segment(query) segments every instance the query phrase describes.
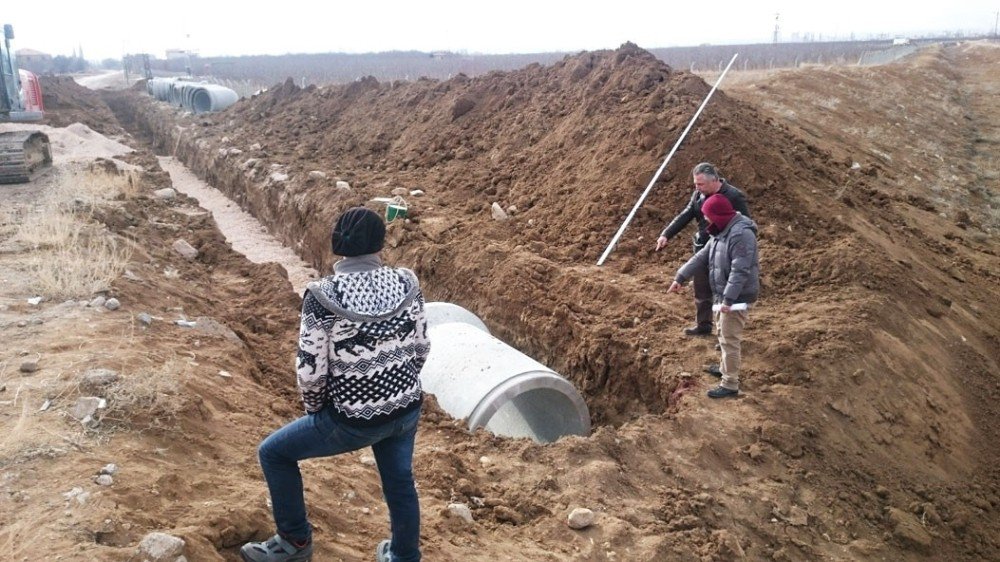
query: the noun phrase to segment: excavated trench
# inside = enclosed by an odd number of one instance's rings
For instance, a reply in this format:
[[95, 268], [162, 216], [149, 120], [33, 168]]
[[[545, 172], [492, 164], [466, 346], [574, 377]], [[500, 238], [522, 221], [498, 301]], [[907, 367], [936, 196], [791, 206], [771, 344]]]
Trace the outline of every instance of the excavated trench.
[[[663, 312], [660, 306], [617, 286], [613, 280], [598, 284], [527, 250], [471, 252], [453, 245], [429, 245], [416, 234], [413, 224], [393, 223], [388, 230], [387, 251], [389, 261], [413, 268], [421, 278], [428, 300], [454, 302], [481, 316], [495, 336], [562, 375], [584, 396], [593, 426], [618, 425], [647, 413], [662, 413], [675, 404], [678, 390], [685, 390], [685, 383], [659, 375], [670, 362], [649, 348], [655, 344], [643, 336], [623, 341], [615, 337], [611, 329], [630, 328], [641, 320], [652, 321]], [[159, 155], [175, 157], [201, 179], [221, 191], [264, 224], [271, 233], [321, 273], [333, 266], [328, 244], [328, 224], [341, 209], [365, 201], [336, 194], [329, 198], [332, 208], [318, 209], [305, 192], [292, 190], [264, 180], [269, 172], [261, 162], [248, 169], [248, 156], [217, 147], [218, 140], [199, 136], [197, 117], [194, 124], [180, 120], [173, 111], [134, 92], [107, 91], [102, 96], [123, 127]], [[599, 303], [608, 300], [624, 302], [628, 315], [609, 314], [598, 305], [588, 306], [581, 302]], [[526, 290], [544, 296], [516, 306]]]

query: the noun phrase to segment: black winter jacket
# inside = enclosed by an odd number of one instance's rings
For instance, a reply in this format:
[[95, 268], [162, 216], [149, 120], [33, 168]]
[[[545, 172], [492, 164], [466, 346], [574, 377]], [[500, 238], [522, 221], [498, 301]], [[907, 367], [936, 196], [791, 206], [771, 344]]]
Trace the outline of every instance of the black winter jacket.
[[[701, 207], [707, 198], [695, 188], [688, 204], [663, 230], [660, 235], [669, 239], [673, 238], [692, 220], [696, 219], [698, 223], [698, 230], [694, 238], [695, 248], [701, 248], [708, 242], [709, 236], [707, 232], [708, 222], [701, 211]], [[735, 210], [744, 216], [750, 218], [746, 195], [741, 190], [722, 179], [722, 186], [718, 192], [728, 199]]]

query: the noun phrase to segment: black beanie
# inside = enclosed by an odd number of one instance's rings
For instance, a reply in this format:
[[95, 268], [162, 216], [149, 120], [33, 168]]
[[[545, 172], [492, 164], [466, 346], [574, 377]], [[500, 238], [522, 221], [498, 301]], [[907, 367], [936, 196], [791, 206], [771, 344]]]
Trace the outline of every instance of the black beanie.
[[351, 257], [377, 253], [383, 248], [385, 236], [385, 225], [382, 219], [377, 213], [362, 207], [354, 207], [341, 214], [334, 227], [332, 234], [332, 250], [334, 254], [347, 257]]

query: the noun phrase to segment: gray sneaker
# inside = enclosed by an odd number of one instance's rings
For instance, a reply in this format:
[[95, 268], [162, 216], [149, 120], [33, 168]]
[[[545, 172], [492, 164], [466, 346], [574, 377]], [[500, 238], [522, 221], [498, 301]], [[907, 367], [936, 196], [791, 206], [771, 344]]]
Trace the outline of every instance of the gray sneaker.
[[242, 559], [246, 562], [309, 562], [312, 558], [313, 546], [311, 540], [305, 547], [299, 548], [277, 534], [265, 542], [253, 542], [247, 543], [242, 547], [240, 552]]
[[387, 539], [380, 542], [376, 550], [376, 562], [392, 562], [392, 556], [390, 552], [391, 544], [391, 540]]

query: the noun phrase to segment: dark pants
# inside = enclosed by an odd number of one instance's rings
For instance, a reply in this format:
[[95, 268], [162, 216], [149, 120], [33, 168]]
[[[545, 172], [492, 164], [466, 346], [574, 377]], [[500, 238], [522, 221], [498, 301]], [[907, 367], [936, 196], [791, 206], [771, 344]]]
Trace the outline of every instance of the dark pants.
[[259, 445], [259, 458], [270, 492], [273, 513], [278, 530], [286, 539], [296, 541], [311, 539], [311, 527], [307, 519], [302, 482], [298, 461], [311, 458], [332, 456], [371, 446], [382, 481], [383, 493], [389, 509], [392, 538], [391, 552], [393, 561], [416, 562], [422, 558], [419, 548], [419, 504], [412, 473], [412, 457], [420, 409], [382, 425], [369, 428], [356, 428], [334, 420], [329, 407], [318, 413], [304, 416], [277, 430]]
[[[713, 324], [713, 296], [709, 278], [708, 267], [695, 272], [692, 281], [696, 311], [696, 325], [699, 327], [711, 327]], [[699, 244], [696, 239], [693, 245], [694, 253], [700, 251], [704, 244]]]

